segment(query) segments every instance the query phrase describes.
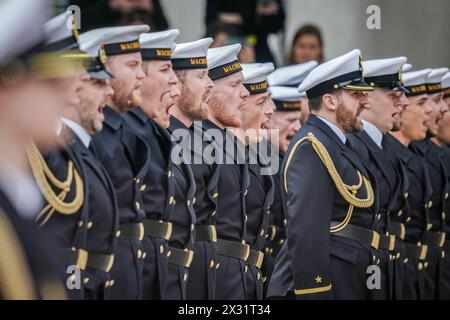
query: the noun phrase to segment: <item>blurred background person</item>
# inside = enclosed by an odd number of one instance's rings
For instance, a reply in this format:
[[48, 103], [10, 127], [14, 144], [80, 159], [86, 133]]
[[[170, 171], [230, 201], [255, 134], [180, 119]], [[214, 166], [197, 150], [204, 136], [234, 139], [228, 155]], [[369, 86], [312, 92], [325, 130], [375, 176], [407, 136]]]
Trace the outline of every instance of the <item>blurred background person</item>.
[[243, 49], [239, 57], [241, 63], [250, 63], [255, 61], [264, 62], [274, 62], [274, 57], [268, 45], [267, 40], [268, 35], [272, 33], [276, 33], [284, 29], [285, 14], [283, 4], [281, 0], [207, 0], [206, 7], [206, 15], [205, 19], [207, 34], [218, 40], [222, 41], [221, 44], [214, 44], [214, 46], [221, 46], [236, 43], [240, 43]]
[[324, 47], [322, 35], [320, 29], [314, 25], [306, 24], [299, 28], [295, 34], [293, 38], [290, 52], [287, 64], [297, 64], [315, 60], [320, 63], [324, 62], [324, 58], [323, 49]]

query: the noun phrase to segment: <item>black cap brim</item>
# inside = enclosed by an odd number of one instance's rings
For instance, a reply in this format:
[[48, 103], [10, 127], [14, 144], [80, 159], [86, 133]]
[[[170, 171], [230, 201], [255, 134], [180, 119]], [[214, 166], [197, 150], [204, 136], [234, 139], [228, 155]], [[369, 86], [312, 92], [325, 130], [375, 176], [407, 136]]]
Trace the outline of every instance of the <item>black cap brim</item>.
[[115, 78], [112, 74], [105, 70], [99, 70], [101, 71], [96, 71], [88, 72], [92, 79], [105, 80], [115, 79]]
[[406, 94], [410, 93], [408, 89], [399, 83], [398, 83], [394, 86], [394, 90], [402, 92]]

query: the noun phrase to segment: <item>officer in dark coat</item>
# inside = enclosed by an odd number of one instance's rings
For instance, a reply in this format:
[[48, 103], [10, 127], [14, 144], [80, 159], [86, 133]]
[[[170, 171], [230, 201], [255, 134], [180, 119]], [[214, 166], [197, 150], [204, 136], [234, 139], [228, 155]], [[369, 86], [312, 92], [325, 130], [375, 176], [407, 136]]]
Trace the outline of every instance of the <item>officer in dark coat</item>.
[[[264, 252], [265, 256], [263, 264], [263, 268], [267, 278], [265, 282], [265, 297], [274, 265], [274, 260], [286, 239], [286, 221], [282, 203], [280, 179], [281, 179], [280, 171], [282, 162], [290, 142], [300, 128], [301, 108], [308, 108], [305, 97], [306, 93], [301, 93], [296, 89], [313, 68], [317, 66], [317, 61], [311, 61], [306, 63], [283, 67], [277, 69], [268, 76], [269, 88], [272, 99], [275, 105], [276, 109], [274, 114], [269, 122], [269, 128], [278, 130], [278, 141], [271, 141], [278, 149], [278, 158], [279, 163], [277, 172], [273, 175], [274, 187], [274, 199], [271, 209], [271, 223], [268, 230], [266, 245]], [[307, 119], [302, 119], [305, 123]]]
[[113, 93], [112, 89], [105, 80], [113, 77], [104, 70], [104, 59], [99, 56], [100, 41], [95, 43], [93, 53], [96, 63], [88, 67], [89, 73], [85, 71], [74, 78], [75, 83], [81, 80], [81, 85], [76, 90], [79, 100], [79, 104], [67, 106], [62, 112], [62, 127], [60, 135], [67, 143], [67, 148], [80, 160], [83, 179], [85, 186], [85, 196], [84, 205], [88, 209], [87, 221], [83, 220], [78, 221], [78, 228], [87, 229], [85, 252], [76, 247], [71, 249], [76, 253], [77, 261], [82, 261], [86, 266], [83, 273], [84, 298], [92, 300], [109, 298], [109, 289], [115, 282], [111, 277], [110, 272], [113, 265], [117, 239], [120, 234], [118, 227], [118, 212], [117, 201], [113, 184], [104, 168], [97, 158], [91, 135], [101, 130], [103, 125], [103, 115], [100, 111], [104, 106], [106, 101]]
[[[145, 218], [140, 191], [140, 185], [135, 181], [142, 180], [146, 173], [149, 154], [147, 146], [125, 123], [119, 112], [130, 110], [133, 106], [128, 101], [133, 94], [137, 86], [141, 85], [145, 74], [140, 68], [134, 68], [132, 72], [128, 72], [130, 62], [140, 65], [142, 60], [139, 46], [134, 46], [133, 49], [120, 50], [121, 44], [131, 42], [139, 43], [138, 39], [140, 34], [149, 30], [148, 26], [113, 27], [90, 31], [80, 36], [82, 42], [81, 46], [92, 41], [103, 42], [106, 57], [115, 57], [114, 69], [117, 75], [116, 79], [111, 80], [111, 85], [115, 93], [109, 100], [107, 105], [103, 110], [105, 117], [103, 130], [93, 136], [93, 144], [100, 161], [106, 170], [114, 185], [119, 208], [119, 222], [120, 234], [115, 255], [115, 263], [111, 273], [115, 284], [111, 291], [110, 299], [142, 299], [143, 247], [141, 241], [144, 236], [144, 227], [141, 221]], [[97, 45], [93, 50], [99, 50]]]
[[380, 259], [380, 266], [382, 273], [381, 289], [374, 291], [374, 297], [378, 299], [393, 299], [395, 294], [396, 298], [401, 298], [402, 278], [400, 273], [394, 278], [394, 264], [396, 259], [402, 256], [401, 248], [395, 248], [395, 233], [385, 238], [390, 223], [389, 218], [390, 213], [397, 213], [403, 203], [400, 199], [402, 183], [401, 174], [389, 160], [383, 146], [384, 135], [393, 128], [395, 121], [395, 114], [399, 114], [403, 109], [403, 93], [405, 89], [401, 85], [401, 68], [407, 59], [403, 57], [364, 61], [363, 65], [363, 73], [365, 81], [374, 87], [374, 91], [368, 94], [370, 108], [364, 110], [361, 114], [363, 121], [364, 129], [361, 133], [352, 134], [348, 136], [352, 149], [357, 153], [367, 169], [373, 174], [375, 181], [375, 217], [373, 227], [386, 241], [380, 244], [377, 259]]
[[209, 77], [215, 82], [208, 103], [209, 113], [208, 120], [203, 121], [203, 128], [213, 134], [220, 148], [216, 150], [219, 160], [222, 164], [217, 193], [213, 194], [213, 198], [217, 200], [217, 218], [216, 222], [217, 236], [216, 248], [218, 264], [216, 279], [216, 299], [234, 299], [243, 300], [247, 297], [246, 292], [245, 263], [250, 253], [250, 247], [246, 242], [246, 227], [247, 216], [245, 199], [249, 185], [249, 174], [245, 159], [245, 145], [233, 134], [233, 130], [224, 128], [229, 127], [240, 128], [242, 123], [240, 110], [249, 94], [246, 88], [242, 85], [243, 77], [237, 57], [241, 45], [237, 44], [209, 49], [207, 58], [208, 62]]
[[445, 228], [446, 198], [450, 192], [447, 177], [446, 169], [441, 154], [441, 149], [438, 144], [439, 142], [436, 137], [439, 127], [438, 123], [443, 116], [448, 110], [448, 107], [442, 99], [442, 89], [441, 80], [443, 76], [448, 70], [447, 68], [431, 69], [426, 79], [426, 88], [429, 99], [428, 104], [434, 109], [430, 114], [430, 118], [425, 124], [428, 130], [428, 139], [412, 143], [411, 147], [414, 152], [425, 160], [433, 188], [432, 198], [427, 205], [429, 213], [429, 219], [426, 231], [421, 242], [428, 246], [427, 260], [423, 263], [425, 270], [425, 282], [424, 293], [425, 299], [440, 299], [441, 276], [443, 271], [443, 252], [442, 248], [445, 243]]
[[[170, 110], [171, 117], [169, 130], [173, 139], [177, 140], [186, 150], [186, 155], [195, 180], [196, 188], [193, 208], [196, 215], [194, 256], [187, 286], [187, 298], [198, 300], [213, 300], [215, 296], [217, 258], [214, 244], [217, 240], [215, 225], [217, 205], [217, 199], [213, 197], [218, 191], [218, 182], [220, 171], [220, 164], [207, 162], [203, 159], [202, 152], [211, 142], [207, 133], [204, 137], [200, 122], [193, 128], [194, 121], [199, 121], [206, 119], [208, 115], [207, 100], [214, 82], [208, 77], [206, 58], [208, 48], [213, 40], [209, 38], [204, 38], [199, 40], [187, 43], [177, 44], [172, 57], [173, 67], [180, 83], [181, 94], [174, 106]], [[204, 62], [195, 65], [188, 63], [189, 59], [197, 62]]]
[[[367, 98], [364, 91], [371, 91], [370, 87], [362, 81], [360, 50], [354, 50], [344, 55], [329, 61], [313, 69], [299, 87], [299, 91], [306, 91], [312, 113], [309, 119], [296, 135], [292, 141], [282, 165], [283, 204], [287, 218], [287, 239], [277, 257], [268, 292], [268, 298], [333, 299], [367, 299], [371, 297], [370, 289], [367, 285], [367, 273], [379, 244], [380, 235], [372, 229], [374, 214], [370, 209], [374, 202], [374, 193], [367, 171], [354, 152], [346, 146], [347, 139], [345, 133], [362, 130], [361, 120], [356, 116], [367, 106]], [[347, 115], [345, 120], [335, 114], [343, 112], [345, 108]]]
[[268, 149], [269, 143], [264, 135], [266, 125], [274, 111], [274, 105], [270, 99], [268, 88], [267, 75], [274, 70], [272, 62], [263, 64], [243, 64], [244, 84], [250, 94], [242, 111], [242, 119], [246, 149], [246, 159], [249, 170], [250, 185], [246, 197], [246, 210], [247, 214], [246, 229], [246, 241], [250, 246], [251, 250], [246, 262], [246, 276], [247, 300], [263, 300], [264, 286], [267, 276], [262, 268], [265, 256], [263, 251], [268, 233], [271, 220], [270, 211], [274, 195], [274, 185], [269, 165], [270, 154], [263, 151]]

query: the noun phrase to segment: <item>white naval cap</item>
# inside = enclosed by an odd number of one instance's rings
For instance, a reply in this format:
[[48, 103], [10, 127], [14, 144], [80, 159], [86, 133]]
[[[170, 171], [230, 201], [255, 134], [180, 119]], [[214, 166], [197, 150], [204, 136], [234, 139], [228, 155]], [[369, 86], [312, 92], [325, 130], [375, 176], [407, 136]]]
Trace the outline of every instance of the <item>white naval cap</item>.
[[319, 65], [311, 71], [303, 81], [298, 88], [299, 91], [305, 91], [309, 99], [310, 98], [318, 97], [326, 93], [329, 93], [337, 89], [342, 89], [362, 91], [371, 91], [374, 89], [364, 82], [362, 74], [361, 53], [357, 48], [352, 51]]
[[402, 66], [402, 73], [404, 73], [410, 71], [412, 68], [412, 64], [406, 63]]
[[271, 93], [271, 97], [274, 102], [276, 106], [277, 111], [298, 111], [301, 107], [301, 100], [306, 96], [306, 92], [299, 92], [296, 87], [280, 86], [270, 86], [269, 89]]
[[421, 70], [408, 72], [403, 74], [402, 78], [404, 86], [408, 89], [409, 93], [406, 93], [407, 96], [412, 96], [424, 94], [426, 93], [426, 80], [427, 76], [431, 71], [432, 70], [428, 68]]
[[207, 53], [209, 76], [212, 80], [216, 80], [235, 73], [242, 71], [242, 68], [238, 60], [238, 55], [241, 49], [241, 44], [233, 44], [231, 45], [223, 46], [209, 49]]
[[175, 47], [175, 39], [179, 36], [180, 32], [177, 28], [163, 31], [148, 33], [144, 33], [140, 35], [139, 40], [141, 47], [141, 53], [143, 60], [170, 60], [172, 55], [173, 48]]
[[42, 43], [45, 39], [43, 25], [51, 15], [52, 5], [51, 1], [47, 0], [37, 0], [33, 1], [25, 0], [17, 0], [13, 1], [0, 1], [0, 49], [0, 66], [8, 63], [19, 56], [23, 55], [33, 48]]
[[427, 76], [426, 81], [427, 93], [430, 94], [438, 93], [442, 91], [442, 78], [449, 70], [449, 69], [445, 67], [443, 68], [439, 68], [431, 69], [431, 71]]
[[141, 49], [139, 41], [139, 36], [143, 33], [148, 32], [151, 28], [147, 25], [135, 25], [129, 26], [108, 27], [95, 29], [79, 35], [79, 42], [87, 42], [97, 38], [103, 38], [105, 51], [108, 56], [131, 53], [140, 52]]
[[450, 96], [450, 72], [449, 72], [445, 74], [441, 81], [442, 82], [442, 86], [444, 94], [444, 98]]
[[191, 42], [176, 44], [175, 48], [172, 54], [172, 59], [171, 57], [173, 68], [174, 70], [187, 69], [205, 69], [208, 67], [207, 62], [207, 54], [209, 46], [213, 43], [213, 38], [207, 37]]
[[312, 60], [304, 63], [287, 66], [278, 68], [268, 76], [269, 85], [274, 86], [293, 86], [298, 87], [308, 74], [313, 69], [318, 65], [317, 61]]
[[273, 63], [269, 62], [270, 63], [257, 63], [241, 64], [243, 75], [244, 76], [243, 85], [246, 87], [250, 94], [257, 94], [267, 92], [268, 86], [267, 77], [275, 68]]
[[44, 24], [44, 28], [46, 41], [45, 48], [48, 51], [66, 51], [72, 49], [77, 48], [78, 31], [77, 30], [74, 23], [74, 17], [72, 13], [68, 11], [66, 11], [53, 18]]
[[402, 72], [402, 68], [407, 59], [406, 57], [395, 57], [392, 58], [369, 60], [363, 62], [363, 73], [364, 81], [368, 83], [371, 87], [379, 87], [399, 90], [405, 92], [408, 90], [402, 86], [402, 77], [401, 79]]
[[98, 37], [90, 39], [85, 38], [78, 41], [80, 50], [92, 56], [90, 63], [86, 68], [91, 77], [91, 78], [104, 80], [109, 79], [113, 79], [114, 77], [111, 73], [107, 71], [106, 67], [107, 61], [107, 57], [103, 45], [104, 37]]

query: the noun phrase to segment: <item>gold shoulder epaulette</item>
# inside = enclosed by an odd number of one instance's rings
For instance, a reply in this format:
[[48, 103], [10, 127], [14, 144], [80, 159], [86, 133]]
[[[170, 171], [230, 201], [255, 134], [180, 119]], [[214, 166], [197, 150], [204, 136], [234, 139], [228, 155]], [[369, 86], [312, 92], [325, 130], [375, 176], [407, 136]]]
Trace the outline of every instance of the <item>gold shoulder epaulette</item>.
[[[48, 204], [45, 208], [43, 208], [37, 217], [36, 222], [40, 220], [44, 216], [43, 220], [40, 224], [40, 226], [44, 225], [53, 214], [55, 211], [64, 215], [70, 215], [76, 213], [82, 206], [84, 199], [84, 189], [83, 182], [78, 172], [70, 159], [68, 162], [67, 167], [68, 167], [67, 178], [64, 182], [57, 179], [48, 167], [45, 161], [34, 142], [30, 141], [26, 147], [27, 156], [34, 176], [43, 195]], [[74, 199], [70, 202], [64, 202], [64, 200], [71, 189], [71, 187], [73, 180], [75, 185]], [[55, 188], [62, 190], [57, 196], [50, 184], [51, 182]]]

